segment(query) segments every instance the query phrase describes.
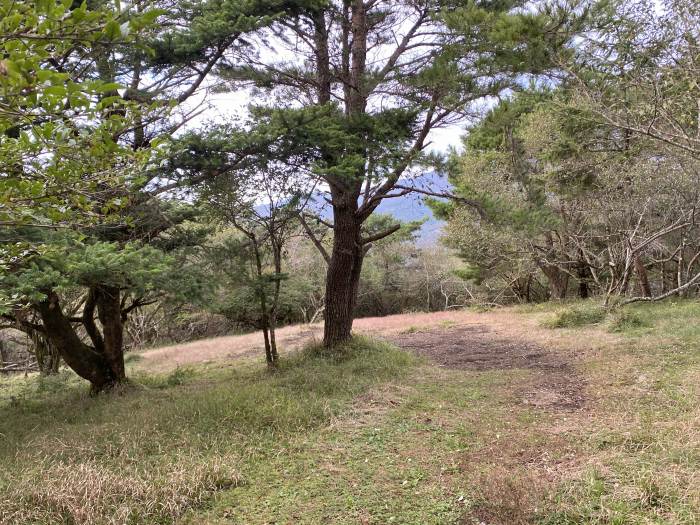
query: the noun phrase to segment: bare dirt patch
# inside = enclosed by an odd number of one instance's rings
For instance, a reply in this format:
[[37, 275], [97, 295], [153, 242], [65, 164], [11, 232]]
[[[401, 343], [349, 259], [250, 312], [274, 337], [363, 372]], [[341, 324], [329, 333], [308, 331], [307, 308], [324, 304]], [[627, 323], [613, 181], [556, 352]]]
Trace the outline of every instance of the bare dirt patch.
[[[264, 350], [262, 332], [226, 336], [160, 347], [139, 352], [142, 359], [139, 363], [139, 368], [162, 372], [181, 366], [215, 362], [228, 362], [236, 358], [249, 357], [264, 358]], [[417, 326], [424, 328], [443, 326], [447, 323], [468, 323], [476, 321], [478, 314], [459, 311], [445, 312], [406, 314], [356, 319], [353, 325], [354, 330], [359, 333], [383, 336], [396, 334], [410, 326]], [[323, 323], [304, 324], [282, 327], [277, 330], [277, 341], [281, 353], [295, 350], [311, 342], [320, 341], [323, 335]]]
[[[499, 311], [480, 313], [458, 310], [443, 312], [394, 315], [385, 317], [356, 319], [353, 326], [355, 332], [383, 337], [403, 348], [424, 356], [444, 368], [482, 371], [504, 369], [525, 369], [533, 371], [533, 381], [518, 386], [519, 390], [513, 393], [524, 403], [532, 406], [569, 410], [581, 409], [584, 404], [584, 384], [573, 368], [572, 362], [582, 354], [581, 341], [575, 341], [539, 327], [536, 319], [527, 319], [508, 309]], [[211, 362], [220, 363], [243, 357], [264, 357], [261, 333], [242, 334], [164, 347], [141, 352], [140, 368], [158, 371], [165, 371], [179, 366]], [[277, 333], [277, 339], [282, 353], [295, 350], [322, 337], [323, 325], [318, 323], [313, 325], [299, 325], [280, 328]]]
[[433, 328], [417, 332], [397, 334], [389, 337], [391, 341], [400, 347], [425, 357], [444, 368], [483, 371], [490, 370], [525, 369], [534, 371], [533, 381], [516, 393], [522, 397], [523, 402], [532, 406], [568, 410], [581, 409], [584, 404], [584, 382], [562, 354], [548, 351], [532, 342], [502, 337], [483, 325], [469, 325], [446, 328]]

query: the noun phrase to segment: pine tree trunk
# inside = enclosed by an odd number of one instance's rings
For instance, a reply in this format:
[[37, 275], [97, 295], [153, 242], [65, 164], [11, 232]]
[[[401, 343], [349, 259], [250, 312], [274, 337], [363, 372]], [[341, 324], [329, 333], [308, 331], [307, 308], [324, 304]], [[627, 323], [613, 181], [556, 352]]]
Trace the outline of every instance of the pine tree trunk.
[[567, 294], [568, 284], [568, 275], [557, 267], [552, 265], [546, 264], [539, 264], [540, 268], [547, 278], [550, 291], [550, 298], [555, 299], [565, 299]]
[[[565, 299], [568, 287], [568, 274], [560, 269], [556, 264], [552, 264], [545, 259], [541, 260], [536, 260], [537, 265], [545, 275], [548, 281], [550, 295], [550, 299]], [[552, 232], [545, 232], [544, 236], [547, 249], [550, 254], [556, 253], [555, 242]]]
[[[350, 339], [364, 253], [361, 237], [362, 220], [357, 216], [358, 202], [365, 175], [363, 166], [353, 177], [348, 175], [330, 176], [326, 178], [331, 190], [334, 219], [332, 252], [328, 258], [324, 318], [324, 346], [329, 348]], [[364, 89], [366, 84], [367, 36], [369, 28], [365, 3], [361, 0], [345, 0], [343, 4], [342, 45], [341, 67], [346, 116], [352, 119], [366, 115], [367, 94]], [[330, 65], [329, 38], [324, 14], [320, 11], [314, 18], [318, 96], [319, 105], [328, 104], [332, 98], [332, 78]], [[325, 161], [330, 165], [336, 164], [339, 160], [337, 151], [324, 153]], [[362, 146], [359, 150], [350, 153], [364, 154]]]
[[324, 346], [329, 348], [350, 339], [354, 313], [364, 252], [361, 242], [360, 233], [361, 224], [355, 217], [355, 207], [350, 204], [346, 203], [334, 206], [334, 233], [333, 246], [327, 272], [325, 302]]
[[588, 286], [587, 282], [584, 280], [580, 280], [579, 283], [579, 296], [581, 299], [585, 299], [589, 297], [589, 293]]
[[266, 317], [263, 316], [261, 323], [263, 335], [266, 360], [268, 366], [273, 366], [273, 359], [270, 340], [269, 330]]
[[120, 291], [118, 287], [106, 286], [102, 285], [97, 288], [97, 305], [98, 315], [102, 327], [104, 346], [103, 354], [108, 364], [117, 383], [124, 382], [126, 379], [124, 359], [123, 338], [123, 326], [121, 316]]

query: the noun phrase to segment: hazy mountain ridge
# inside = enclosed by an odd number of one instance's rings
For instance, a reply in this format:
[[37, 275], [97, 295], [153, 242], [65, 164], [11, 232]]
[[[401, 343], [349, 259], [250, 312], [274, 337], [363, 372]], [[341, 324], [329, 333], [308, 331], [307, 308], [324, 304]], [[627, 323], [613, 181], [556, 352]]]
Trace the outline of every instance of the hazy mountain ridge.
[[[418, 234], [418, 243], [422, 245], [436, 244], [445, 222], [435, 218], [431, 210], [424, 201], [427, 196], [418, 193], [414, 193], [401, 197], [384, 199], [378, 207], [376, 213], [390, 215], [402, 222], [411, 222], [426, 219]], [[401, 184], [407, 186], [413, 186], [420, 190], [430, 191], [436, 193], [447, 192], [451, 190], [451, 186], [446, 177], [434, 172], [428, 172], [412, 179], [402, 179]], [[328, 205], [321, 210], [321, 216], [327, 219], [332, 219], [332, 211]], [[319, 207], [324, 201], [325, 194], [320, 192], [313, 198]], [[266, 206], [262, 204], [256, 207], [259, 213], [264, 213]]]
[[[421, 228], [418, 237], [419, 244], [433, 244], [437, 242], [445, 222], [435, 218], [430, 208], [425, 204], [424, 200], [427, 196], [415, 193], [403, 197], [384, 199], [377, 209], [378, 213], [391, 215], [402, 222], [409, 222], [427, 219]], [[402, 184], [408, 186], [414, 186], [419, 189], [438, 193], [450, 191], [451, 186], [446, 177], [434, 172], [429, 172], [410, 180], [403, 180]]]

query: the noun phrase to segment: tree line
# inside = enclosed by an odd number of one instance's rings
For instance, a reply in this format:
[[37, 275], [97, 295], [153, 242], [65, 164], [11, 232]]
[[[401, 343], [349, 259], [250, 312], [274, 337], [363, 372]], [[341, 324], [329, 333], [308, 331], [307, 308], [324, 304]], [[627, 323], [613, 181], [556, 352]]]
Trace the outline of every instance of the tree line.
[[700, 278], [700, 232], [697, 221], [700, 141], [698, 68], [700, 56], [698, 25], [700, 11], [695, 2], [667, 2], [662, 13], [654, 2], [622, 4], [605, 19], [605, 26], [577, 43], [575, 60], [561, 63], [562, 81], [555, 84], [534, 85], [497, 104], [468, 134], [463, 154], [453, 156], [448, 171], [458, 194], [480, 201], [487, 220], [459, 206], [438, 203], [434, 206], [449, 220], [448, 242], [462, 253], [472, 276], [490, 286], [490, 293], [521, 301], [601, 295], [606, 306], [697, 295]]

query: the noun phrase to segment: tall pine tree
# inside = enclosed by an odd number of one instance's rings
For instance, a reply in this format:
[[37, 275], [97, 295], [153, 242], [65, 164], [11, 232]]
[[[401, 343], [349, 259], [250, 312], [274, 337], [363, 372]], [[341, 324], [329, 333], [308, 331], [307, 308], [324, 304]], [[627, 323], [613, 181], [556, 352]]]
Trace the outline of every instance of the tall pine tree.
[[[258, 40], [258, 53], [247, 57], [246, 64], [221, 71], [233, 86], [252, 82], [268, 99], [256, 108], [257, 124], [267, 130], [265, 148], [278, 154], [289, 152], [289, 163], [298, 166], [300, 173], [318, 179], [327, 190], [326, 200], [332, 208], [333, 245], [329, 253], [324, 253], [328, 266], [326, 283], [324, 344], [329, 347], [350, 338], [362, 262], [371, 244], [393, 233], [395, 228], [364, 236], [362, 227], [384, 199], [400, 197], [417, 190], [405, 180], [425, 160], [433, 129], [462, 121], [479, 103], [519, 86], [528, 76], [540, 74], [552, 66], [552, 53], [567, 43], [588, 11], [584, 6], [546, 6], [534, 13], [525, 1], [444, 1], [332, 0], [320, 5], [299, 8], [295, 16], [278, 20]], [[271, 128], [281, 137], [276, 143]], [[289, 150], [280, 144], [293, 144]]]

